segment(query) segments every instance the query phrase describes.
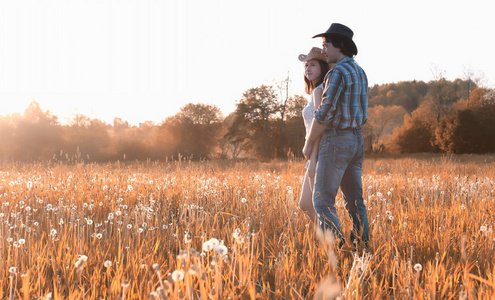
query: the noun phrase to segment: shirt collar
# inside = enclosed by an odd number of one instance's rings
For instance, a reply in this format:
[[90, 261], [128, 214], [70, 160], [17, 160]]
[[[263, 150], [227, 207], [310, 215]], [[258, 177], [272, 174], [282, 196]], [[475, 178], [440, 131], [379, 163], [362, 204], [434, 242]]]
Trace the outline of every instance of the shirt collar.
[[352, 57], [345, 56], [339, 60], [334, 64], [338, 65], [336, 64], [341, 64], [347, 62], [354, 61], [354, 58]]

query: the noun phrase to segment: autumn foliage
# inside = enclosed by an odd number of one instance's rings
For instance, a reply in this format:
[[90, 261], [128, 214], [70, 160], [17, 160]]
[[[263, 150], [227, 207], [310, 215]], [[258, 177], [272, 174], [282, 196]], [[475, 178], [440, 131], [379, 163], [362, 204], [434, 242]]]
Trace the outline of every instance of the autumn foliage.
[[[275, 158], [300, 157], [305, 138], [305, 130], [301, 112], [308, 100], [305, 96], [297, 95], [283, 100], [272, 86], [264, 85], [247, 90], [236, 102], [236, 110], [225, 118], [217, 106], [205, 104], [186, 104], [176, 115], [165, 118], [159, 125], [147, 120], [138, 126], [131, 126], [124, 120], [117, 118], [110, 124], [78, 114], [67, 124], [61, 124], [50, 111], [44, 111], [37, 102], [32, 102], [23, 114], [0, 116], [0, 133], [2, 140], [0, 147], [0, 162], [60, 160], [69, 161], [165, 160], [186, 157], [195, 160], [215, 158], [246, 158], [267, 161]], [[461, 80], [448, 81], [442, 78], [428, 83], [414, 81], [372, 86], [369, 91], [369, 118], [363, 129], [367, 152], [382, 153], [392, 152], [401, 153], [430, 152], [463, 153], [486, 153], [495, 151], [495, 92], [491, 89], [475, 87], [474, 83]]]

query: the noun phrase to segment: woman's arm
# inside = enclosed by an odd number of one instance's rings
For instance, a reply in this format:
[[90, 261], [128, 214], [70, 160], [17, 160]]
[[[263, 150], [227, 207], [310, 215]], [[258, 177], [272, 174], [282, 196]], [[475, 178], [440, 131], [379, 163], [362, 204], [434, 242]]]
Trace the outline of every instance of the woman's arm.
[[[313, 178], [315, 175], [316, 164], [318, 159], [320, 137], [319, 137], [315, 140], [309, 160], [308, 169], [308, 173], [309, 177]], [[323, 92], [322, 88], [318, 88], [313, 91], [313, 98], [315, 110], [320, 106], [322, 100], [322, 96]]]

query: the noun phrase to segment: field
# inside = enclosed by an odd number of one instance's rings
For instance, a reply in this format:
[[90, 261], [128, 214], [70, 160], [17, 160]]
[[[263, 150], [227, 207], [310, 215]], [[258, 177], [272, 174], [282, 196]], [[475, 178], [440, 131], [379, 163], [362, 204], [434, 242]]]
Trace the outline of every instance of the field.
[[[316, 233], [313, 224], [297, 206], [305, 162], [295, 161], [260, 164], [247, 162], [191, 162], [187, 161], [97, 164], [55, 161], [37, 164], [12, 164], [0, 166], [0, 299], [310, 299], [314, 298], [371, 299], [495, 299], [495, 205], [495, 160], [492, 156], [366, 158], [364, 168], [363, 187], [370, 220], [371, 244], [368, 250], [346, 246], [341, 250], [333, 248], [331, 236]], [[338, 209], [345, 235], [349, 235], [351, 223], [339, 198]]]

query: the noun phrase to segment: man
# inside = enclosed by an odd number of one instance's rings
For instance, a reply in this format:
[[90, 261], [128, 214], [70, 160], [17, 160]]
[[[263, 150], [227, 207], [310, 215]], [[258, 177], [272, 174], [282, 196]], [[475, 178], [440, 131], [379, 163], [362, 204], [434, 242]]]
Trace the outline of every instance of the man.
[[323, 230], [331, 229], [340, 241], [340, 248], [344, 245], [345, 241], [335, 207], [335, 199], [340, 186], [346, 206], [353, 222], [353, 228], [350, 238], [352, 243], [358, 242], [358, 238], [367, 246], [369, 242], [369, 226], [366, 208], [364, 204], [361, 178], [364, 155], [364, 146], [361, 126], [367, 121], [368, 99], [368, 84], [366, 75], [362, 68], [355, 62], [353, 57], [357, 54], [357, 48], [352, 39], [353, 31], [345, 25], [333, 23], [325, 33], [314, 36], [323, 38], [323, 52], [328, 63], [336, 63], [333, 67], [325, 76], [322, 102], [315, 114], [307, 140], [303, 149], [304, 156], [308, 159], [311, 154], [315, 141], [321, 136], [313, 199], [314, 207], [317, 213], [319, 223]]

